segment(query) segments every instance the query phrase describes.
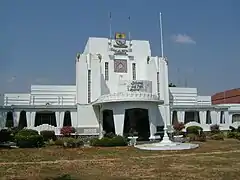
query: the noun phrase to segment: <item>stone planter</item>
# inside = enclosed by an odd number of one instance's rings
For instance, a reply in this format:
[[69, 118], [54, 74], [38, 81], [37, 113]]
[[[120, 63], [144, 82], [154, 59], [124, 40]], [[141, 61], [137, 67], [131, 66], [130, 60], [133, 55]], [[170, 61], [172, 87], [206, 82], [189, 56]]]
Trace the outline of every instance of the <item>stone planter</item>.
[[138, 138], [138, 136], [131, 136], [127, 138], [130, 139], [129, 144], [129, 146], [135, 146]]

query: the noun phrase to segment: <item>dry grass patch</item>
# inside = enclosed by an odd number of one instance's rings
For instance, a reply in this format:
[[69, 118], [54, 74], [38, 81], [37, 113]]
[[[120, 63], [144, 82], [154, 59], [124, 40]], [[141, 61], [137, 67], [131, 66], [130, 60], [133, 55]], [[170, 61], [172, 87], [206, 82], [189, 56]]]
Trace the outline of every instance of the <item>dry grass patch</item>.
[[[65, 149], [58, 147], [50, 147], [39, 149], [26, 149], [0, 150], [0, 176], [3, 179], [37, 179], [41, 180], [50, 177], [58, 176], [62, 174], [70, 174], [77, 179], [92, 180], [98, 179], [103, 180], [120, 179], [162, 179], [166, 180], [171, 179], [185, 180], [215, 179], [217, 180], [224, 179], [228, 180], [233, 179], [235, 180], [240, 179], [240, 142], [235, 140], [226, 140], [224, 141], [210, 141], [200, 144], [200, 148], [194, 150], [182, 151], [144, 151], [129, 147], [111, 148], [93, 148], [71, 149]], [[31, 161], [34, 164], [24, 164]], [[22, 164], [13, 164], [13, 162], [18, 163]]]

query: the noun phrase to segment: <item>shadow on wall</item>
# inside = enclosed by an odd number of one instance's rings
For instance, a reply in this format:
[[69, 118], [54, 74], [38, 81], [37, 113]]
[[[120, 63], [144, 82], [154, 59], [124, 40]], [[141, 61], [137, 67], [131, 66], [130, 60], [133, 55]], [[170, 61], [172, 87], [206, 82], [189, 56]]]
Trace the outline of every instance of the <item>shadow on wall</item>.
[[110, 91], [108, 87], [104, 78], [103, 74], [101, 74], [101, 95], [108, 94], [110, 94]]

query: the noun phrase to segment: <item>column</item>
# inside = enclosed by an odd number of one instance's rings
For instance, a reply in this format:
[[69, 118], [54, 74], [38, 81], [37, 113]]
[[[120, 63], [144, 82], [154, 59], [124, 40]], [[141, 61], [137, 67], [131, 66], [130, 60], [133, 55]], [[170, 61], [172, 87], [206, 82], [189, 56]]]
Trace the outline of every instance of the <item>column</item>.
[[57, 127], [60, 127], [60, 112], [56, 111], [55, 113], [56, 119]]
[[184, 123], [185, 115], [185, 111], [177, 111], [177, 116], [179, 124], [180, 122], [183, 123]]
[[63, 127], [64, 113], [66, 112], [59, 112], [60, 116], [59, 114], [59, 127]]
[[156, 109], [150, 108], [148, 109], [149, 115], [149, 120], [150, 134], [150, 140], [153, 136], [154, 138], [154, 136], [157, 131], [156, 127], [157, 127], [156, 121], [157, 123], [156, 118], [156, 113], [154, 113], [154, 110]]
[[100, 139], [103, 138], [103, 114], [101, 109], [99, 119], [99, 137]]
[[216, 124], [220, 124], [221, 112], [222, 111], [218, 111], [215, 113], [217, 113], [216, 118], [216, 122], [217, 120]]
[[229, 112], [228, 111], [224, 111], [224, 114], [225, 124], [229, 125], [230, 124], [230, 120], [229, 122], [230, 119], [229, 116]]
[[27, 127], [31, 127], [31, 112], [26, 112], [27, 123]]
[[77, 112], [71, 112], [73, 111], [70, 112], [71, 116], [71, 123], [73, 127], [77, 127]]
[[205, 111], [200, 111], [199, 114], [200, 120], [200, 124], [206, 124], [206, 118], [207, 112]]
[[17, 127], [19, 122], [20, 116], [20, 112], [16, 111], [13, 111], [13, 117], [14, 127]]
[[170, 117], [171, 125], [173, 125], [172, 121], [173, 123], [173, 111], [170, 112]]
[[212, 123], [213, 124], [217, 124], [217, 112], [214, 110], [210, 112]]
[[118, 107], [114, 107], [113, 109], [114, 119], [115, 133], [118, 135], [122, 136], [123, 134], [124, 123], [124, 119], [125, 109], [122, 107], [116, 106]]
[[35, 125], [35, 120], [36, 112], [31, 112], [30, 125], [30, 127], [34, 127]]
[[232, 123], [232, 118], [233, 114], [229, 114], [229, 125], [232, 125], [233, 121]]
[[5, 127], [6, 121], [6, 112], [0, 112], [0, 127], [3, 128]]

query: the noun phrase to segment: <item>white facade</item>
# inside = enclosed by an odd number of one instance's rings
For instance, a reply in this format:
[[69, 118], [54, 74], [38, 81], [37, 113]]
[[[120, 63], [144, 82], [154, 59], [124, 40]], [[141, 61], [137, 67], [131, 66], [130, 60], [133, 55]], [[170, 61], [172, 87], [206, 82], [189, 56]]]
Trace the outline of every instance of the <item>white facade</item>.
[[[147, 110], [148, 116], [149, 136], [153, 136], [158, 130], [158, 126], [164, 126], [164, 122], [169, 128], [175, 121], [184, 122], [187, 126], [194, 125], [198, 125], [204, 128], [205, 132], [209, 130], [211, 124], [220, 124], [220, 128], [227, 130], [231, 126], [236, 126], [240, 125], [240, 120], [233, 123], [232, 120], [233, 115], [240, 114], [240, 105], [222, 105], [215, 106], [211, 105], [211, 96], [198, 96], [197, 89], [193, 88], [168, 87], [168, 63], [166, 58], [160, 57], [152, 57], [150, 45], [148, 41], [136, 40], [129, 41], [111, 40], [104, 38], [100, 38], [90, 37], [82, 54], [78, 54], [76, 58], [76, 85], [66, 86], [32, 85], [30, 92], [25, 94], [5, 94], [4, 99], [4, 105], [0, 110], [2, 113], [2, 126], [4, 126], [7, 116], [7, 112], [13, 112], [14, 126], [19, 125], [20, 114], [22, 111], [26, 112], [27, 127], [40, 131], [46, 129], [50, 129], [55, 130], [58, 135], [60, 132], [60, 128], [64, 126], [66, 113], [70, 113], [71, 125], [77, 129], [78, 134], [87, 135], [103, 135], [104, 123], [104, 113], [107, 110], [112, 113], [112, 118], [115, 134], [124, 135], [124, 125], [128, 109], [140, 109]], [[42, 115], [40, 121], [36, 124], [36, 114], [39, 112], [54, 112], [54, 122], [50, 126]], [[134, 127], [139, 123], [136, 119]]]

